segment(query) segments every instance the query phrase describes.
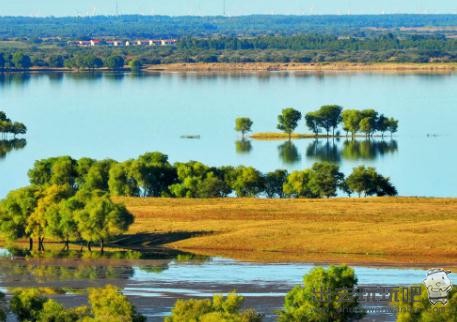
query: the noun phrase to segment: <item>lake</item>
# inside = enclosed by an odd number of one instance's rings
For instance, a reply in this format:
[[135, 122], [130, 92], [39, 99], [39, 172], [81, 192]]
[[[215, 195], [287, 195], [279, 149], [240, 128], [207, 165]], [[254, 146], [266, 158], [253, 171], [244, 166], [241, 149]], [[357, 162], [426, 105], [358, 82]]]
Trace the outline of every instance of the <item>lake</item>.
[[[376, 167], [382, 174], [390, 176], [402, 196], [457, 196], [457, 153], [452, 148], [455, 144], [455, 121], [457, 117], [457, 74], [311, 73], [277, 73], [226, 74], [162, 73], [138, 75], [126, 74], [16, 74], [0, 75], [0, 110], [4, 110], [11, 119], [25, 123], [30, 129], [24, 140], [0, 142], [0, 198], [9, 191], [27, 184], [27, 172], [35, 160], [52, 156], [69, 155], [75, 157], [111, 158], [122, 161], [150, 151], [160, 151], [169, 155], [171, 162], [197, 160], [212, 165], [248, 165], [266, 171], [282, 168], [292, 170], [305, 168], [320, 160], [330, 160], [338, 163], [347, 175], [354, 166], [363, 164]], [[388, 136], [383, 140], [348, 142], [344, 140], [332, 141], [296, 140], [291, 144], [279, 141], [256, 141], [242, 142], [234, 129], [234, 119], [239, 116], [249, 116], [254, 122], [253, 131], [275, 131], [277, 116], [284, 107], [291, 106], [303, 112], [311, 111], [322, 105], [334, 103], [350, 108], [372, 108], [400, 120], [400, 132], [392, 139]], [[182, 139], [183, 135], [199, 135], [201, 139]], [[302, 121], [297, 131], [304, 132], [306, 127]]]
[[[160, 321], [168, 314], [177, 299], [200, 298], [207, 298], [216, 293], [225, 294], [234, 290], [245, 297], [245, 304], [265, 314], [265, 321], [275, 321], [275, 311], [280, 309], [284, 303], [284, 295], [296, 285], [303, 283], [303, 275], [309, 272], [315, 265], [300, 263], [262, 263], [242, 262], [219, 257], [206, 257], [183, 254], [168, 257], [141, 259], [93, 259], [77, 257], [51, 258], [50, 254], [35, 257], [29, 254], [25, 257], [1, 249], [0, 264], [0, 290], [10, 294], [13, 287], [44, 287], [59, 290], [54, 298], [71, 307], [85, 303], [85, 298], [81, 291], [88, 287], [101, 287], [107, 284], [116, 285], [131, 299], [141, 313], [147, 316], [149, 321]], [[358, 279], [359, 286], [378, 286], [407, 287], [420, 284], [426, 275], [426, 270], [415, 268], [368, 267], [356, 266], [355, 269]], [[379, 312], [368, 313], [365, 321], [395, 321], [395, 315], [387, 311], [387, 305], [381, 307], [379, 303], [366, 303], [366, 308], [379, 308]], [[68, 294], [61, 294], [63, 289]]]

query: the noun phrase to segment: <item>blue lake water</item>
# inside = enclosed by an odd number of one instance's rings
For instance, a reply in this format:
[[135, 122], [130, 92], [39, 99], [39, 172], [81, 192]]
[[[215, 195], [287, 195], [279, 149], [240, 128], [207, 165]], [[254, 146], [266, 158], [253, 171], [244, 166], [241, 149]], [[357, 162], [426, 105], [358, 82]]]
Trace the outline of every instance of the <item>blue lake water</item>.
[[[249, 165], [265, 171], [283, 168], [290, 170], [305, 168], [320, 160], [331, 160], [339, 163], [343, 172], [349, 173], [353, 167], [363, 164], [374, 166], [382, 173], [390, 177], [402, 196], [457, 196], [457, 154], [454, 149], [457, 112], [457, 74], [392, 74], [370, 73], [330, 73], [324, 74], [294, 73], [234, 74], [159, 73], [139, 76], [127, 74], [96, 74], [0, 75], [0, 110], [4, 110], [13, 120], [24, 122], [29, 127], [25, 147], [23, 142], [14, 147], [11, 143], [0, 143], [0, 198], [10, 190], [27, 184], [27, 171], [36, 159], [68, 154], [74, 157], [113, 158], [120, 161], [133, 158], [147, 151], [160, 151], [169, 155], [171, 161], [199, 160], [210, 165]], [[400, 131], [393, 139], [389, 137], [371, 142], [360, 142], [297, 140], [291, 146], [279, 141], [267, 142], [252, 141], [243, 145], [234, 130], [234, 119], [239, 116], [249, 116], [254, 122], [254, 131], [275, 131], [277, 114], [285, 107], [292, 106], [306, 113], [322, 105], [336, 103], [348, 108], [372, 108], [400, 120]], [[181, 135], [201, 135], [198, 140], [181, 139]], [[304, 132], [305, 126], [303, 121], [297, 131]]]

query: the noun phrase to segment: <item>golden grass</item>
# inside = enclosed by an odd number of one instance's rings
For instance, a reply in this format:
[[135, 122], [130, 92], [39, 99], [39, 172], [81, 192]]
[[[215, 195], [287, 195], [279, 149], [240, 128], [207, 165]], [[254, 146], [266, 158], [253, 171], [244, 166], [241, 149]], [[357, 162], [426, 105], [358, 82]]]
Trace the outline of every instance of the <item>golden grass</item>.
[[131, 233], [204, 232], [209, 233], [172, 243], [168, 246], [207, 255], [224, 255], [240, 259], [260, 261], [300, 261], [362, 263], [393, 265], [406, 265], [439, 264], [457, 267], [457, 199], [409, 198], [384, 198], [309, 200], [225, 199], [182, 199], [127, 198], [121, 199], [134, 214], [137, 222], [131, 228]]
[[356, 71], [391, 72], [439, 72], [447, 72], [457, 70], [457, 63], [361, 63], [338, 62], [334, 63], [178, 63], [170, 64], [148, 65], [145, 69], [151, 71], [185, 71], [208, 72], [228, 72], [235, 71], [258, 72], [281, 71], [325, 72]]

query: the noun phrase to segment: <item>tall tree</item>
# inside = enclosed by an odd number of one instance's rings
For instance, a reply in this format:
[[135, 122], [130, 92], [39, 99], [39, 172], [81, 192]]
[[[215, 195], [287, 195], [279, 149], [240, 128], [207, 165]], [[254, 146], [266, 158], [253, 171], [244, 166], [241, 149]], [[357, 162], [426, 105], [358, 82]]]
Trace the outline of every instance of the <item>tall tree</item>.
[[235, 124], [235, 129], [237, 132], [241, 132], [243, 137], [244, 137], [247, 132], [250, 132], [253, 124], [252, 120], [246, 117], [240, 117], [236, 119]]
[[309, 182], [309, 186], [312, 192], [316, 195], [320, 197], [333, 197], [337, 195], [337, 191], [341, 184], [344, 180], [344, 174], [339, 171], [339, 167], [335, 164], [327, 162], [313, 164], [311, 176]]
[[291, 135], [298, 125], [298, 121], [300, 120], [302, 116], [300, 112], [292, 108], [286, 108], [282, 110], [282, 112], [278, 117], [278, 121], [277, 128], [282, 131], [283, 131], [288, 134], [289, 138], [289, 140], [291, 139]]
[[335, 136], [335, 130], [338, 126], [342, 119], [341, 114], [343, 110], [341, 106], [335, 105], [323, 105], [317, 112], [319, 122], [320, 126], [326, 130], [328, 137], [331, 128], [333, 132], [333, 136]]
[[306, 125], [315, 135], [316, 137], [319, 133], [319, 129], [321, 121], [320, 120], [318, 113], [314, 112], [310, 112], [305, 115], [305, 119]]
[[275, 170], [275, 171], [267, 173], [264, 180], [265, 184], [265, 192], [268, 198], [273, 198], [276, 196], [280, 198], [284, 198], [283, 186], [287, 178], [288, 174], [286, 170]]
[[345, 130], [351, 132], [352, 136], [354, 137], [360, 129], [360, 121], [362, 120], [363, 116], [361, 112], [357, 110], [344, 110], [342, 113], [342, 119]]
[[360, 304], [357, 297], [354, 293], [358, 281], [356, 276], [354, 270], [346, 266], [331, 266], [327, 269], [320, 267], [315, 268], [305, 275], [303, 281], [303, 285], [296, 286], [286, 295], [284, 307], [279, 316], [279, 322], [300, 321], [316, 322], [325, 321], [337, 321], [341, 322], [352, 321], [360, 319], [364, 316], [363, 309]]

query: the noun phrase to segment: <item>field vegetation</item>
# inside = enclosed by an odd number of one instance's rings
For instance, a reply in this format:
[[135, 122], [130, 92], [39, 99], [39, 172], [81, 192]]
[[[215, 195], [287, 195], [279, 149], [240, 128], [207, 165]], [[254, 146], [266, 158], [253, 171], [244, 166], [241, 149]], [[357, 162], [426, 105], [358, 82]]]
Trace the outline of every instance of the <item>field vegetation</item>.
[[457, 248], [454, 241], [457, 230], [457, 199], [411, 198], [365, 198], [317, 200], [299, 199], [196, 199], [119, 198], [135, 216], [135, 224], [131, 226], [129, 233], [142, 233], [161, 234], [175, 232], [186, 232], [186, 239], [169, 244], [168, 246], [208, 255], [224, 255], [239, 259], [261, 261], [287, 261], [336, 262], [416, 266], [435, 264], [454, 267], [457, 257]]

